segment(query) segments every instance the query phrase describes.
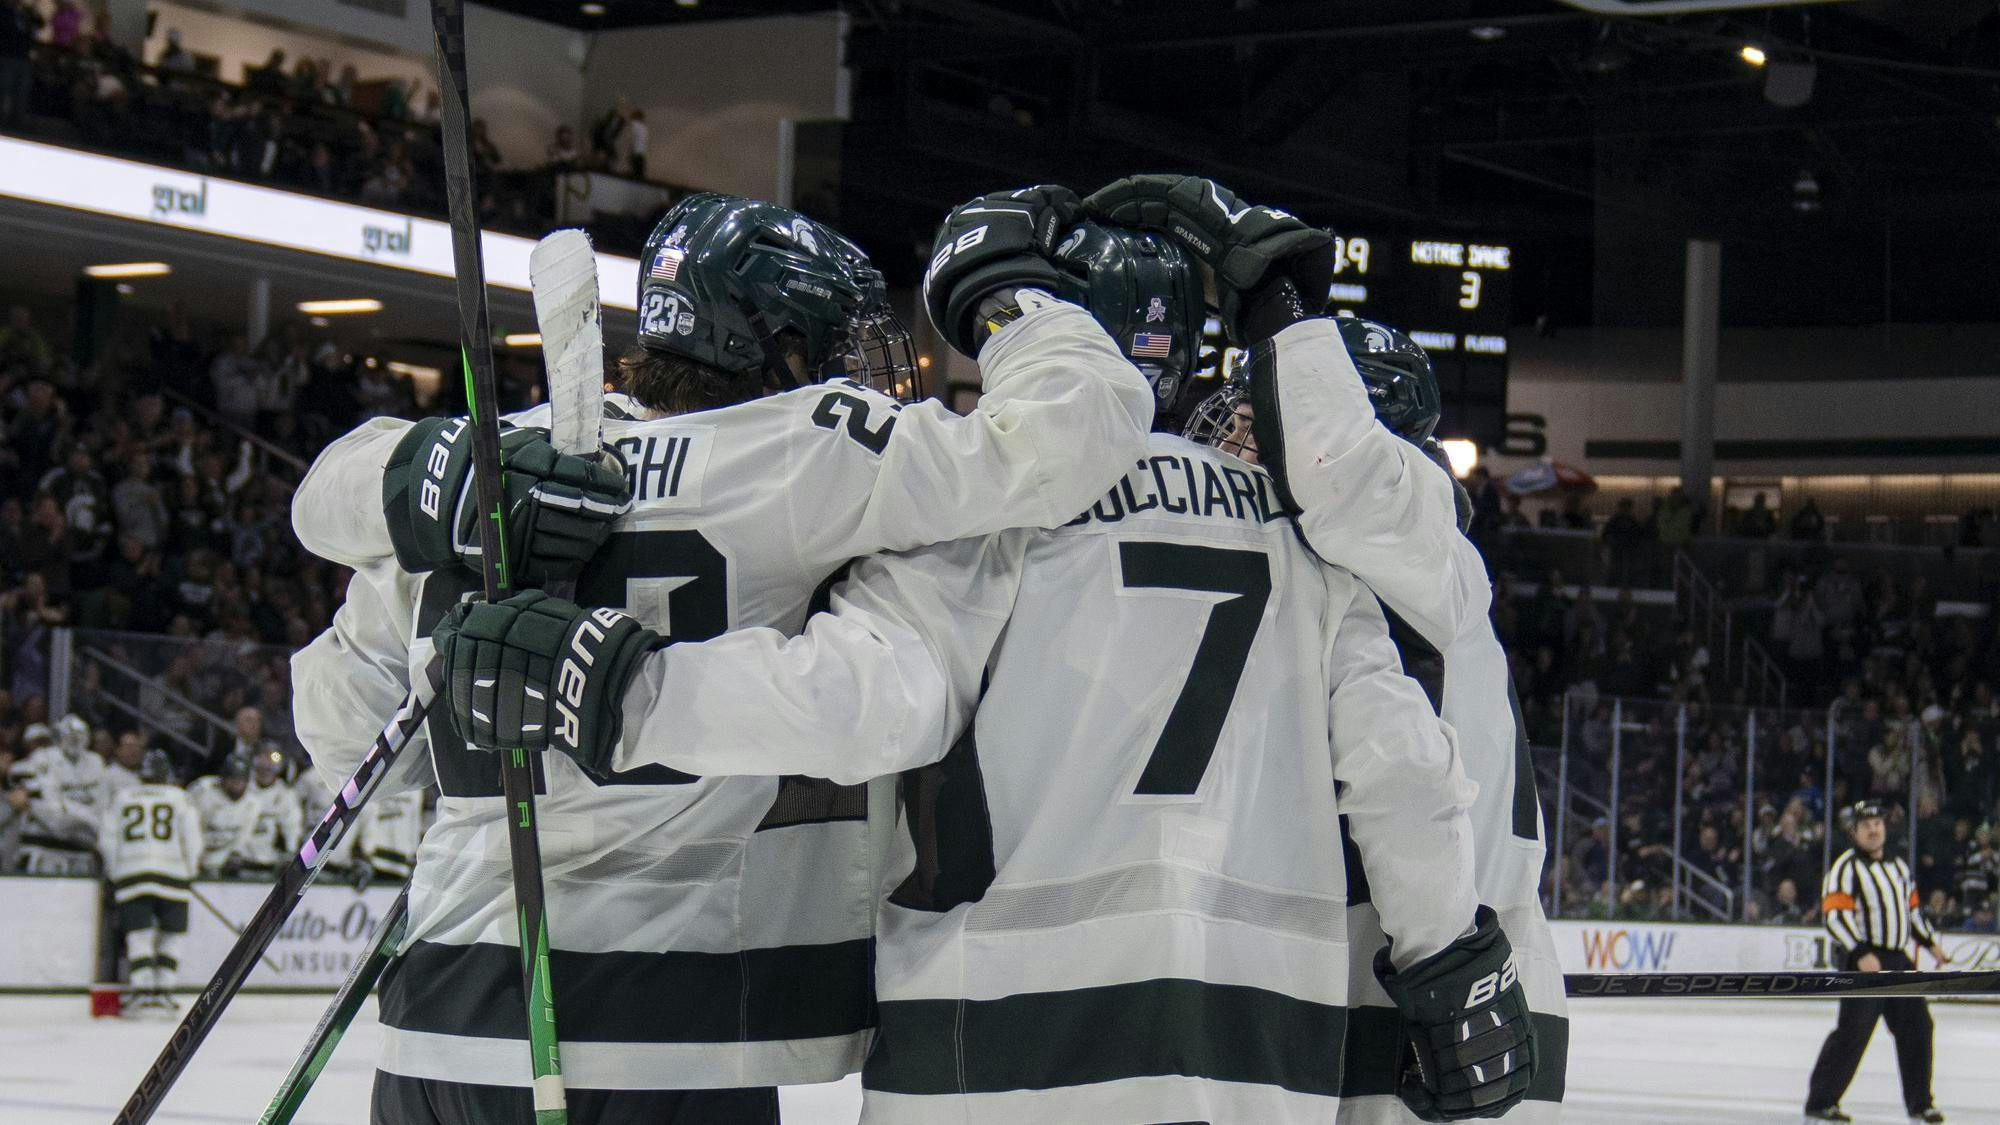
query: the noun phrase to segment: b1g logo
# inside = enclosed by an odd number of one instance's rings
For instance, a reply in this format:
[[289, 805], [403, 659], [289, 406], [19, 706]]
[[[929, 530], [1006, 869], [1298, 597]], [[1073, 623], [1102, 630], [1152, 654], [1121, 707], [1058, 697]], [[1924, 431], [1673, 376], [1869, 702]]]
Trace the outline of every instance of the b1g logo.
[[176, 215], [202, 217], [206, 214], [207, 182], [203, 177], [192, 192], [174, 184], [156, 184], [152, 186], [150, 214], [155, 218], [165, 218]]
[[364, 253], [372, 257], [382, 254], [407, 256], [411, 250], [412, 240], [412, 224], [406, 219], [401, 228], [364, 225], [362, 235]]
[[647, 294], [641, 312], [643, 333], [651, 335], [691, 335], [696, 324], [692, 300], [676, 293], [656, 291]]
[[1491, 1002], [1501, 992], [1513, 986], [1518, 978], [1517, 963], [1511, 954], [1502, 969], [1485, 975], [1474, 982], [1463, 1004], [1463, 1008], [1475, 1008]]

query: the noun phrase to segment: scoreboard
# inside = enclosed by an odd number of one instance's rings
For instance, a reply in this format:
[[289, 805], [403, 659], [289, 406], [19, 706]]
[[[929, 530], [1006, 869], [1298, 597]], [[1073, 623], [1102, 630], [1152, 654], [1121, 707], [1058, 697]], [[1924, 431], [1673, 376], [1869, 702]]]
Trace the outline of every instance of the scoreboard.
[[[1326, 311], [1363, 317], [1404, 331], [1425, 348], [1436, 370], [1445, 408], [1437, 436], [1471, 438], [1484, 448], [1496, 447], [1504, 435], [1509, 345], [1507, 333], [1512, 317], [1512, 247], [1494, 242], [1347, 234], [1335, 238], [1334, 276]], [[1218, 324], [1211, 319], [1204, 338], [1202, 378], [1227, 378], [1245, 358], [1236, 347], [1223, 347]]]

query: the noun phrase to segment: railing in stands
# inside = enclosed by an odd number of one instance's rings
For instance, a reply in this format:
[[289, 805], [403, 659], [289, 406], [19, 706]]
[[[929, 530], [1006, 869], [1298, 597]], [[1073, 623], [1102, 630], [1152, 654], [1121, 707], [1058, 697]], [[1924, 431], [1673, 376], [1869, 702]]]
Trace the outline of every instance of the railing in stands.
[[205, 424], [231, 434], [241, 441], [248, 443], [262, 455], [290, 466], [302, 476], [309, 467], [309, 462], [305, 457], [284, 448], [226, 418], [191, 398], [171, 390], [162, 390], [163, 396], [197, 414]]
[[1739, 640], [1734, 611], [1730, 609], [1719, 587], [1705, 574], [1688, 550], [1678, 550], [1673, 560], [1673, 582], [1676, 604], [1685, 619], [1708, 646], [1712, 656], [1711, 673], [1719, 673], [1720, 682], [1746, 689], [1746, 698], [1757, 706], [1786, 706], [1790, 685], [1782, 667], [1763, 644], [1744, 631]]

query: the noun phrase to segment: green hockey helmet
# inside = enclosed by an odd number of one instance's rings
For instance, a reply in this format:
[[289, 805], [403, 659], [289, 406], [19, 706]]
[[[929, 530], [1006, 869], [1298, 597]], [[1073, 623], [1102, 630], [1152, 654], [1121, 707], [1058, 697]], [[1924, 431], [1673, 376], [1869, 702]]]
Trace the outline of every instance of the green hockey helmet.
[[[793, 210], [761, 201], [716, 193], [700, 193], [676, 203], [655, 228], [642, 251], [638, 291], [639, 343], [646, 348], [674, 353], [729, 373], [758, 372], [783, 389], [846, 376], [907, 401], [922, 396], [910, 335], [890, 308], [882, 276], [858, 247], [836, 231]], [[803, 370], [796, 373], [786, 357], [798, 357]]]
[[1442, 414], [1441, 394], [1434, 369], [1425, 350], [1403, 332], [1369, 320], [1344, 316], [1335, 318], [1343, 342], [1364, 383], [1378, 419], [1392, 432], [1420, 446], [1433, 434]]
[[1155, 391], [1157, 416], [1176, 422], [1191, 404], [1198, 387], [1192, 376], [1197, 365], [1206, 312], [1200, 279], [1194, 264], [1178, 244], [1165, 235], [1086, 222], [1072, 229], [1056, 249], [1055, 264], [1062, 277], [1060, 297], [1088, 309], [1127, 357], [1144, 373]]

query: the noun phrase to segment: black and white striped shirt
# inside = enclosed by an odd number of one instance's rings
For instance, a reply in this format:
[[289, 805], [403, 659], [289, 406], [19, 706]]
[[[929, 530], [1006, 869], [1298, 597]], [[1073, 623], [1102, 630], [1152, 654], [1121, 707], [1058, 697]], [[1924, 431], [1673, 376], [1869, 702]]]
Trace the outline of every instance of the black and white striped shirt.
[[1902, 857], [1871, 858], [1852, 848], [1835, 859], [1824, 880], [1823, 905], [1826, 928], [1836, 943], [1848, 951], [1866, 947], [1907, 951], [1912, 939], [1929, 947], [1937, 942], [1936, 931], [1923, 915], [1908, 864]]

